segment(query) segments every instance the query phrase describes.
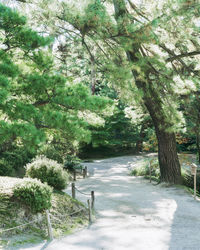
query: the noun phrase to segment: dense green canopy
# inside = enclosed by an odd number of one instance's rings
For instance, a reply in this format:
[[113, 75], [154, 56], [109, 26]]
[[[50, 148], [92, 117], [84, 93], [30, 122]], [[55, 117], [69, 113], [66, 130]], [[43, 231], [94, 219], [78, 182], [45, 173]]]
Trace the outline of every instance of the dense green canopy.
[[75, 140], [80, 141], [88, 141], [91, 136], [87, 128], [90, 121], [84, 113], [93, 114], [97, 118], [112, 102], [107, 98], [92, 96], [88, 87], [81, 83], [74, 83], [73, 80], [62, 75], [58, 70], [54, 69], [55, 63], [48, 46], [52, 42], [52, 38], [41, 36], [36, 32], [27, 27], [26, 22], [26, 18], [20, 15], [15, 11], [0, 4], [0, 18], [1, 44], [0, 85], [1, 83], [0, 96], [1, 123], [0, 130], [1, 136], [0, 142], [3, 150], [15, 142], [19, 145], [25, 145], [33, 148], [47, 139], [51, 139], [53, 135], [67, 134], [71, 139], [71, 143]]
[[[181, 173], [176, 146], [176, 136], [188, 137], [196, 137], [197, 146], [199, 150], [199, 140], [198, 111], [188, 118], [189, 111], [198, 106], [199, 84], [199, 58], [200, 52], [199, 41], [199, 14], [200, 6], [196, 1], [174, 0], [153, 1], [145, 0], [140, 3], [129, 0], [97, 0], [73, 1], [37, 0], [25, 1], [15, 0], [16, 8], [29, 16], [28, 22], [37, 30], [46, 36], [40, 36], [26, 26], [24, 17], [20, 17], [17, 13], [5, 7], [2, 15], [2, 52], [10, 63], [15, 62], [8, 78], [6, 74], [6, 81], [12, 80], [12, 90], [8, 87], [1, 93], [4, 106], [2, 106], [2, 129], [12, 131], [15, 125], [14, 131], [22, 131], [13, 135], [14, 139], [38, 144], [46, 136], [52, 141], [74, 144], [89, 140], [91, 130], [93, 144], [101, 142], [110, 144], [114, 141], [119, 144], [124, 142], [119, 140], [118, 134], [127, 139], [128, 133], [133, 135], [134, 146], [141, 150], [144, 141], [148, 140], [148, 136], [152, 134], [152, 123], [158, 144], [158, 153], [161, 175], [161, 180], [173, 183], [179, 183]], [[113, 116], [105, 118], [109, 112], [104, 110], [109, 102], [106, 97], [113, 99], [116, 106], [119, 102], [123, 104], [123, 110], [115, 108]], [[96, 129], [92, 127], [88, 131], [88, 122], [92, 125], [104, 124], [102, 117], [106, 120], [105, 127]], [[135, 119], [131, 119], [125, 111], [127, 108]], [[12, 133], [7, 132], [8, 136], [4, 142], [8, 141]], [[18, 20], [13, 27], [12, 23], [14, 17]], [[118, 125], [113, 123], [116, 118]], [[8, 20], [9, 14], [13, 17]], [[118, 132], [119, 126], [123, 128]], [[187, 100], [188, 106], [183, 101]], [[10, 23], [4, 27], [6, 22]]]

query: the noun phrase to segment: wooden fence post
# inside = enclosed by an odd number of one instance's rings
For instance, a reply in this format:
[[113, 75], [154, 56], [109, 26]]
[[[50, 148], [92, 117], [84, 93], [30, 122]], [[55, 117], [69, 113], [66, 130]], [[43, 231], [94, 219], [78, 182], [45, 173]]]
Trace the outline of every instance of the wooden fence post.
[[73, 180], [76, 181], [76, 170], [74, 168], [73, 175]]
[[46, 210], [46, 215], [48, 230], [48, 235], [50, 240], [53, 240], [53, 235], [51, 223], [50, 219], [49, 212], [50, 211]]
[[94, 191], [91, 191], [91, 208], [94, 209], [94, 204], [95, 198]]
[[197, 169], [197, 165], [193, 163], [191, 165], [191, 174], [194, 175], [194, 198], [196, 201], [196, 179]]
[[85, 168], [83, 170], [83, 178], [86, 178], [87, 176], [87, 167], [85, 165]]
[[195, 171], [194, 178], [194, 198], [196, 201], [196, 173]]
[[73, 183], [71, 184], [72, 188], [72, 197], [74, 200], [76, 196], [75, 193], [75, 183]]
[[150, 184], [152, 180], [152, 173], [151, 164], [151, 160], [149, 163], [149, 170], [150, 180]]
[[88, 198], [87, 202], [88, 204], [88, 209], [89, 221], [90, 225], [92, 223], [92, 219], [91, 208], [90, 200]]

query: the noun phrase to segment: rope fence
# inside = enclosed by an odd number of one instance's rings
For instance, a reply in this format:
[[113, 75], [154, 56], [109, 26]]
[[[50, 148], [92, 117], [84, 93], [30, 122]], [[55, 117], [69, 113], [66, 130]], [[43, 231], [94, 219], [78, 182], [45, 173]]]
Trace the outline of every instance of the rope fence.
[[[75, 199], [76, 197], [76, 191], [85, 196], [90, 196], [91, 199], [90, 206], [88, 205], [88, 209], [91, 210], [89, 209], [94, 209], [95, 196], [94, 191], [91, 191], [90, 195], [89, 193], [86, 193], [81, 191], [77, 188], [76, 187], [74, 181], [72, 184], [71, 182], [71, 187], [72, 191], [71, 189], [72, 194], [72, 198]], [[88, 203], [88, 201], [86, 202]]]
[[[91, 197], [91, 201], [90, 199], [87, 200], [88, 210], [88, 217], [89, 223], [92, 223], [92, 209], [94, 209], [94, 202], [95, 198], [94, 195], [94, 191], [91, 191], [91, 193], [85, 193], [81, 191], [77, 188], [75, 187], [75, 183], [72, 183], [72, 198], [76, 199], [75, 198], [75, 193], [76, 191], [85, 196], [89, 196]], [[53, 231], [51, 221], [51, 219], [55, 220], [60, 221], [60, 220], [56, 218], [53, 214], [50, 214], [48, 210], [45, 211], [46, 215], [47, 226], [48, 232], [48, 236], [50, 240], [53, 240]], [[41, 217], [40, 219], [33, 220], [33, 221], [22, 224], [14, 227], [2, 230], [0, 230], [0, 234], [27, 226], [35, 223], [41, 221]], [[60, 216], [61, 219], [65, 217], [65, 218], [79, 213], [87, 210], [87, 208], [83, 208], [79, 210], [71, 213]], [[0, 188], [0, 190], [11, 190], [14, 188], [10, 188], [6, 189]]]
[[[75, 182], [71, 183], [72, 191], [72, 198], [75, 199], [76, 195], [76, 191], [85, 196], [90, 196], [91, 200], [89, 198], [87, 201], [88, 209], [87, 208], [83, 208], [77, 211], [75, 211], [71, 213], [60, 216], [61, 219], [65, 217], [68, 217], [81, 212], [84, 211], [88, 210], [88, 216], [89, 223], [92, 223], [92, 212], [94, 208], [94, 202], [95, 200], [94, 191], [91, 191], [91, 193], [86, 193], [81, 191], [76, 187], [75, 186]], [[53, 214], [50, 214], [48, 210], [45, 211], [46, 217], [48, 233], [48, 236], [50, 240], [53, 240], [53, 231], [51, 221], [51, 219], [55, 220], [60, 221], [60, 220], [56, 218]], [[24, 227], [41, 221], [41, 217], [37, 219], [30, 222], [25, 223], [11, 228], [0, 230], [0, 234], [20, 228], [22, 228]], [[8, 188], [4, 188], [0, 187], [0, 190], [6, 191], [9, 190], [13, 190], [13, 187]], [[87, 167], [85, 167], [84, 172], [84, 179], [87, 175]]]
[[[66, 214], [62, 216], [60, 216], [60, 218], [69, 217], [75, 214], [77, 214], [83, 211], [86, 211], [86, 209], [81, 209], [79, 210], [69, 214]], [[54, 215], [50, 214], [50, 217], [58, 221], [61, 220], [56, 218], [55, 219]]]
[[87, 176], [87, 166], [84, 167], [80, 169], [81, 168], [74, 168], [73, 175], [73, 180], [76, 181], [77, 177], [77, 172], [81, 171], [81, 175], [82, 173], [84, 180]]
[[15, 227], [3, 230], [0, 230], [0, 234], [1, 233], [9, 231], [22, 227], [32, 224], [40, 220], [38, 219], [24, 224], [19, 225]]
[[91, 196], [91, 194], [85, 193], [81, 191], [77, 188], [75, 186], [75, 190], [82, 194], [86, 196]]
[[91, 191], [90, 195], [89, 193], [86, 193], [81, 191], [77, 188], [76, 187], [74, 181], [72, 184], [71, 182], [71, 186], [72, 198], [75, 199], [76, 197], [76, 191], [85, 196], [90, 196], [90, 199], [87, 199], [88, 210], [89, 222], [91, 225], [92, 221], [92, 211], [94, 211], [94, 206], [95, 198], [94, 191]]
[[[45, 211], [47, 224], [48, 236], [50, 240], [53, 240], [53, 231], [52, 226], [51, 219], [62, 222], [61, 221], [63, 217], [64, 218], [69, 217], [84, 211], [87, 211], [87, 208], [83, 208], [76, 211], [75, 211], [71, 213], [60, 216], [60, 219], [58, 219], [52, 214], [50, 214], [48, 210]], [[0, 230], [0, 234], [17, 229], [33, 224], [37, 222], [41, 222], [41, 218], [39, 219], [33, 220], [33, 221], [22, 224], [11, 228]], [[91, 215], [91, 209], [89, 209], [88, 214], [88, 218], [90, 224], [92, 222]]]

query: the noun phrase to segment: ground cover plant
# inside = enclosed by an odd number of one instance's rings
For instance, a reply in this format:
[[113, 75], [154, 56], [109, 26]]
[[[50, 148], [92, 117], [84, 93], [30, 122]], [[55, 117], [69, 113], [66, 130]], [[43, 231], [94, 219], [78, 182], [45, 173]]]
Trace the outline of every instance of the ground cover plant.
[[[151, 179], [156, 182], [160, 183], [160, 179], [159, 164], [157, 159], [155, 155], [154, 157], [146, 157], [142, 160], [141, 160], [134, 164], [130, 164], [131, 168], [130, 174], [134, 176], [142, 176], [149, 180], [150, 177], [150, 165], [151, 167]], [[192, 154], [179, 154], [179, 158], [181, 163], [181, 172], [182, 182], [181, 184], [188, 188], [189, 192], [193, 192], [194, 186], [194, 178], [192, 174], [191, 173], [190, 167], [192, 163], [196, 162], [196, 156]], [[198, 167], [197, 172], [197, 190], [199, 196], [200, 194], [200, 172]]]
[[[24, 185], [24, 180], [19, 178], [7, 177], [0, 177], [0, 246], [6, 248], [16, 247], [20, 247], [20, 245], [38, 243], [44, 240], [44, 239], [48, 239], [48, 235], [46, 221], [46, 215], [42, 212], [37, 214], [33, 213], [29, 207], [21, 202], [13, 196], [14, 192], [14, 187], [17, 185]], [[49, 209], [50, 214], [52, 214], [51, 219], [54, 237], [60, 237], [73, 232], [78, 229], [84, 227], [88, 222], [88, 215], [87, 208], [81, 203], [73, 199], [68, 195], [60, 191], [53, 191], [51, 201], [51, 206]], [[6, 229], [11, 228], [27, 223], [32, 221], [36, 221], [30, 225], [21, 228], [17, 228], [13, 230], [2, 233], [1, 231]], [[68, 216], [69, 214], [73, 214], [72, 216]]]
[[50, 209], [51, 205], [52, 188], [45, 183], [45, 184], [40, 181], [35, 179], [28, 178], [23, 180], [23, 183], [18, 184], [14, 186], [13, 191], [13, 197], [18, 199], [22, 204], [27, 206], [33, 213], [43, 212], [44, 211]]

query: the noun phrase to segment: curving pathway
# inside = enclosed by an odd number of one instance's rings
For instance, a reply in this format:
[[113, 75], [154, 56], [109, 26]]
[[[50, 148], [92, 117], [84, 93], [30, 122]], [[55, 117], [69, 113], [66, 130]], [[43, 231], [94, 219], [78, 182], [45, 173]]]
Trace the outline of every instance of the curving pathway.
[[[95, 205], [97, 212], [97, 220], [89, 227], [72, 235], [67, 236], [61, 239], [57, 239], [46, 245], [40, 245], [27, 249], [70, 250], [165, 250], [169, 249], [174, 250], [200, 250], [200, 202], [193, 199], [191, 195], [185, 192], [182, 188], [174, 187], [166, 187], [159, 185], [155, 186], [142, 178], [129, 176], [129, 162], [136, 162], [142, 158], [142, 156], [127, 156], [94, 161], [96, 162], [87, 164], [90, 175], [90, 178], [78, 181], [76, 185], [80, 190], [87, 193], [94, 189], [96, 198]], [[87, 198], [77, 193], [77, 199], [84, 201]]]

